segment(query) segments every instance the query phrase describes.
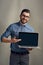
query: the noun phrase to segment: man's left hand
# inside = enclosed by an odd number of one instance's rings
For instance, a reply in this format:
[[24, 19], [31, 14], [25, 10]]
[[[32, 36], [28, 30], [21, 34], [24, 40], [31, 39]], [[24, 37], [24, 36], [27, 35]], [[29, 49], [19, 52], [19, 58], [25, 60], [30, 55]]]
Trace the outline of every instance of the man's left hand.
[[32, 51], [34, 49], [32, 48], [27, 48], [27, 50]]

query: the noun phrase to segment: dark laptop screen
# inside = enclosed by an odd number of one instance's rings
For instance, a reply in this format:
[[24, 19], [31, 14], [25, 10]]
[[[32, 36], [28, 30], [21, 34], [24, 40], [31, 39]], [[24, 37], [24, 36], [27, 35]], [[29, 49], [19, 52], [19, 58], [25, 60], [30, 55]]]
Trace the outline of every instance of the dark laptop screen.
[[19, 45], [24, 46], [34, 46], [34, 47], [38, 46], [38, 33], [33, 33], [23, 32], [19, 32], [19, 38], [23, 40], [19, 42]]

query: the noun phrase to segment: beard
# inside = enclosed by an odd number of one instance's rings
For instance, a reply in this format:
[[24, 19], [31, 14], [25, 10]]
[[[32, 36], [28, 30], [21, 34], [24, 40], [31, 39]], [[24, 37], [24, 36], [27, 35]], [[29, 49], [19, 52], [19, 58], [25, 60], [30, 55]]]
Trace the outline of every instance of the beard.
[[26, 19], [21, 19], [21, 23], [24, 24], [28, 22]]

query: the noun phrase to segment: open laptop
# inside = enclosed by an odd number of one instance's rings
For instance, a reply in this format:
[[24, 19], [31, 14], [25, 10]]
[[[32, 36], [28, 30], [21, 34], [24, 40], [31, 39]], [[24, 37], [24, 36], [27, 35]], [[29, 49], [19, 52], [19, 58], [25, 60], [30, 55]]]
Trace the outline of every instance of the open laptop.
[[39, 48], [38, 45], [38, 36], [39, 34], [38, 33], [28, 32], [19, 32], [19, 37], [21, 40], [18, 44], [20, 48]]

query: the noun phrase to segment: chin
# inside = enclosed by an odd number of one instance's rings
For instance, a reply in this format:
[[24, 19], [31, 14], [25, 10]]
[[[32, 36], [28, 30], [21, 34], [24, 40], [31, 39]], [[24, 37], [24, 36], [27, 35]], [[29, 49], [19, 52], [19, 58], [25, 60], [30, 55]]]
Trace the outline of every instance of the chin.
[[22, 20], [20, 21], [24, 24], [28, 22], [26, 20]]
[[22, 23], [27, 23], [27, 21], [22, 21]]
[[24, 24], [28, 22], [22, 22]]
[[24, 24], [28, 22], [27, 21], [23, 21]]

